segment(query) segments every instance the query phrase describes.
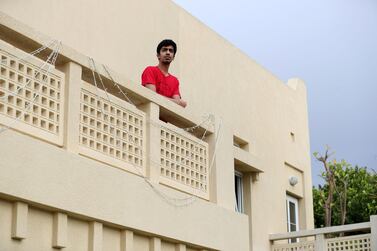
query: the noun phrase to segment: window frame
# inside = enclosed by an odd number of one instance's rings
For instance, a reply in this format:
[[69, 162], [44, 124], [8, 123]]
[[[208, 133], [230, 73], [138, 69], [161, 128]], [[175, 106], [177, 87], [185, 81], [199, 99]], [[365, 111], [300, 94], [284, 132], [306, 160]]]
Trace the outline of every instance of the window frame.
[[[235, 180], [234, 178], [235, 184], [235, 207], [235, 211], [240, 213], [244, 213], [244, 200], [243, 181], [243, 174], [240, 172], [235, 170], [234, 174]], [[237, 181], [238, 179], [238, 183]]]
[[[296, 198], [287, 194], [286, 197], [286, 208], [287, 226], [287, 232], [292, 232], [299, 231], [299, 208], [298, 206], [299, 200]], [[296, 211], [295, 218], [295, 222], [296, 220], [295, 226], [296, 224], [296, 230], [294, 231], [291, 230], [291, 225], [290, 218], [291, 214], [290, 210], [290, 206], [289, 204], [290, 202], [294, 204], [295, 208], [295, 213]], [[300, 240], [296, 238], [291, 238], [293, 239], [289, 239], [289, 243], [292, 243], [297, 242]]]

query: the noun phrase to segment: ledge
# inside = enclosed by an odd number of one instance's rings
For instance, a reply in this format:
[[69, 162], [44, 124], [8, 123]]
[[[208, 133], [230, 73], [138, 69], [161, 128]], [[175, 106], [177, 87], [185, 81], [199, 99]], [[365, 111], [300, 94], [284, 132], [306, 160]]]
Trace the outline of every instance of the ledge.
[[306, 230], [288, 233], [280, 234], [270, 234], [269, 237], [270, 241], [274, 241], [293, 238], [298, 238], [312, 236], [320, 234], [338, 233], [343, 232], [351, 232], [363, 230], [367, 230], [371, 228], [371, 223], [369, 222], [364, 222], [366, 223], [348, 224], [350, 225], [337, 226], [322, 228], [310, 230]]
[[254, 172], [259, 173], [264, 171], [261, 167], [260, 160], [253, 155], [235, 146], [233, 146], [233, 152], [235, 165], [237, 165], [237, 166], [241, 172], [246, 172], [246, 173], [250, 172]]

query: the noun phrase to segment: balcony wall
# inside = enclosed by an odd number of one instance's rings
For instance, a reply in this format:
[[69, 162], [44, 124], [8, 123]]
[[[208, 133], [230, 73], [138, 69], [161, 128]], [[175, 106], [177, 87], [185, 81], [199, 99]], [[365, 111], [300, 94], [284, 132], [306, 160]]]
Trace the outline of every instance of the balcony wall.
[[[52, 66], [37, 58], [12, 47], [8, 44], [1, 42], [0, 50], [2, 62], [0, 80], [1, 99], [0, 103], [1, 123], [4, 129], [15, 129], [21, 132], [66, 148], [73, 148], [81, 155], [112, 165], [144, 177], [147, 175], [147, 164], [149, 169], [154, 168], [156, 163], [161, 171], [157, 173], [163, 184], [204, 198], [209, 199], [209, 147], [208, 143], [183, 129], [165, 121], [160, 121], [158, 117], [152, 118], [155, 114], [147, 114], [142, 110], [145, 106], [154, 104], [141, 104], [139, 109], [131, 100], [127, 102], [126, 97], [120, 98], [114, 95], [114, 90], [107, 89], [101, 76], [93, 70], [93, 78], [90, 84], [82, 79], [78, 84], [74, 81], [81, 78], [82, 73], [73, 69], [81, 67], [69, 63], [62, 67], [67, 74], [56, 69]], [[157, 156], [153, 156], [146, 150], [151, 148], [159, 148]], [[148, 126], [148, 131], [157, 130], [157, 135], [156, 139], [146, 132]], [[70, 145], [62, 141], [65, 137], [76, 144]], [[198, 130], [204, 130], [209, 134], [208, 129], [196, 126]], [[114, 81], [113, 85], [120, 88]], [[212, 126], [207, 122], [206, 127]], [[69, 110], [65, 113], [65, 106]], [[178, 118], [172, 122], [177, 123]], [[158, 111], [159, 106], [155, 105]]]
[[[104, 73], [93, 72], [97, 79], [90, 78], [91, 67], [78, 64], [63, 56], [59, 56], [56, 68], [36, 57], [32, 56], [4, 41], [0, 41], [1, 67], [0, 82], [1, 166], [1, 204], [4, 209], [1, 248], [12, 249], [18, 247], [22, 250], [64, 248], [68, 250], [78, 250], [86, 245], [91, 250], [128, 250], [123, 242], [131, 235], [133, 239], [130, 243], [138, 250], [191, 250], [232, 250], [235, 246], [239, 250], [248, 250], [248, 217], [228, 211], [210, 202], [210, 158], [213, 154], [216, 141], [211, 140], [215, 134], [214, 127], [207, 123], [197, 126], [200, 122], [174, 108], [167, 112], [158, 105], [139, 93], [133, 93], [130, 97], [135, 103], [121, 96], [116, 86], [127, 92], [131, 91], [111, 81]], [[234, 230], [241, 233], [238, 240], [226, 240]], [[218, 223], [227, 228], [217, 229]], [[192, 128], [185, 130], [176, 125]], [[41, 228], [36, 227], [39, 220]], [[147, 97], [155, 94], [148, 93]]]

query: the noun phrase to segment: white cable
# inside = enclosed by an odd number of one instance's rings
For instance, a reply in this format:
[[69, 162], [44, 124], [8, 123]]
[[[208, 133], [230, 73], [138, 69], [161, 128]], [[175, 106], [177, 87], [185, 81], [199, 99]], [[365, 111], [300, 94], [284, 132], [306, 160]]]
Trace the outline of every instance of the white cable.
[[[196, 195], [192, 195], [188, 197], [184, 198], [179, 198], [171, 197], [157, 189], [153, 183], [151, 183], [149, 179], [141, 172], [139, 168], [132, 163], [130, 163], [135, 170], [145, 181], [153, 190], [157, 194], [167, 202], [175, 206], [184, 206], [193, 203], [197, 196]], [[102, 86], [106, 94], [106, 96], [109, 102], [112, 103], [110, 98], [107, 92], [107, 89], [104, 84], [101, 76], [98, 72], [93, 59], [89, 57], [90, 67], [92, 72], [94, 83], [96, 87], [96, 93], [98, 100], [102, 99], [99, 95], [97, 89], [98, 87], [96, 77], [94, 72], [95, 70], [99, 78]], [[133, 105], [132, 101], [128, 97], [121, 89], [118, 84], [114, 81], [108, 69], [103, 65], [103, 67], [107, 73], [114, 86], [118, 88], [119, 92]], [[187, 129], [193, 131], [201, 126], [212, 118], [210, 115], [206, 119], [199, 124], [192, 127], [186, 128], [180, 128], [184, 130]], [[148, 121], [152, 124], [157, 124], [158, 128], [159, 127], [163, 126], [154, 122]], [[207, 131], [206, 128], [201, 140], [204, 139]], [[182, 204], [182, 202], [178, 204], [179, 201], [189, 201], [189, 203]], [[162, 164], [154, 161], [150, 161], [159, 166]], [[189, 160], [191, 161], [194, 154], [192, 152]], [[121, 140], [118, 140], [116, 135], [116, 133], [114, 137], [116, 142]], [[101, 111], [105, 116], [105, 112], [103, 111], [101, 105]], [[181, 162], [177, 165], [183, 166], [182, 161]], [[143, 155], [143, 150], [140, 148], [140, 150]], [[147, 156], [152, 160], [151, 156]], [[199, 146], [195, 145], [196, 149]], [[127, 130], [126, 133], [130, 134]], [[134, 143], [136, 142], [131, 142]]]
[[[105, 70], [109, 78], [112, 82], [113, 84], [119, 91], [118, 93], [123, 95], [124, 98], [130, 103], [135, 106], [136, 106], [131, 100], [128, 96], [114, 80], [114, 79], [111, 75], [109, 69], [108, 71], [108, 67], [103, 64], [102, 65], [103, 69]], [[199, 124], [191, 127], [181, 128], [179, 129], [182, 129], [186, 131], [191, 132], [198, 128], [200, 128], [207, 120], [211, 118], [211, 117], [212, 116], [208, 115], [206, 120], [203, 121]], [[98, 72], [97, 73], [98, 75]]]
[[[35, 55], [47, 48], [53, 45], [53, 47], [54, 49], [57, 45], [58, 40], [53, 40], [47, 45], [43, 46], [40, 48], [27, 55], [26, 57], [18, 59], [21, 61], [26, 62], [26, 59], [30, 58], [30, 57]], [[32, 79], [31, 78], [22, 86], [18, 86], [15, 92], [8, 92], [8, 94], [0, 97], [0, 100], [4, 100], [8, 98], [10, 96], [15, 96], [19, 94], [19, 92], [28, 86]], [[43, 69], [43, 67], [47, 64], [49, 59], [53, 52], [52, 51], [48, 58], [39, 68], [39, 70]], [[6, 60], [2, 60], [1, 64], [5, 66]], [[33, 76], [36, 77], [36, 76], [37, 75]], [[29, 63], [24, 63], [27, 64]]]
[[114, 80], [109, 71], [107, 67], [103, 64], [102, 65], [102, 66], [108, 75], [114, 86], [119, 90], [119, 94], [121, 94], [125, 97], [128, 102], [135, 106], [136, 106], [131, 100], [128, 96], [119, 86]]
[[[28, 112], [31, 106], [39, 95], [40, 94], [34, 94], [33, 98], [32, 98], [31, 102], [29, 102], [25, 108], [21, 110], [21, 112], [10, 125], [5, 126], [1, 128], [0, 129], [0, 134], [9, 129], [16, 123], [25, 112]], [[53, 50], [53, 51], [49, 56], [46, 62], [50, 62], [49, 61], [51, 58], [51, 62], [48, 66], [48, 70], [46, 72], [47, 74], [43, 77], [42, 81], [44, 81], [47, 76], [47, 75], [50, 71], [52, 65], [55, 65], [55, 62], [60, 48], [60, 44], [59, 42], [58, 48]], [[35, 73], [34, 78], [35, 78], [40, 71], [44, 69], [40, 68], [38, 72]]]
[[[210, 178], [211, 172], [214, 162], [215, 157], [217, 152], [217, 145], [219, 140], [221, 136], [221, 132], [222, 120], [220, 120], [218, 129], [215, 132], [217, 133], [215, 142], [214, 153], [211, 162], [209, 166], [208, 173], [208, 179]], [[192, 200], [185, 205], [193, 204], [192, 203], [198, 198], [199, 198], [195, 192], [194, 193], [194, 194], [187, 197], [178, 199], [179, 200]], [[159, 164], [161, 163], [157, 163], [153, 161], [155, 164]]]
[[[46, 44], [48, 45], [44, 45], [37, 49], [29, 53], [24, 57], [23, 58], [19, 58], [19, 60], [24, 61], [32, 56], [33, 56], [39, 53], [45, 49], [51, 46], [57, 42], [57, 40], [50, 40], [49, 43]], [[3, 60], [1, 60], [1, 64], [6, 64], [7, 60], [5, 59]]]
[[[61, 45], [60, 41], [54, 48], [43, 65], [38, 68], [38, 69], [39, 70], [34, 73], [34, 78], [36, 78], [38, 74], [40, 74], [45, 66], [48, 65], [48, 69], [43, 73], [47, 73], [43, 76], [42, 81], [44, 81], [47, 76], [50, 72], [52, 66], [55, 66], [55, 63], [60, 50]], [[13, 127], [14, 124], [18, 122], [22, 115], [29, 111], [30, 108], [34, 103], [36, 99], [40, 94], [35, 93], [37, 94], [34, 94], [32, 99], [27, 105], [24, 109], [21, 110], [21, 112], [10, 125], [6, 125], [0, 128], [0, 134]]]

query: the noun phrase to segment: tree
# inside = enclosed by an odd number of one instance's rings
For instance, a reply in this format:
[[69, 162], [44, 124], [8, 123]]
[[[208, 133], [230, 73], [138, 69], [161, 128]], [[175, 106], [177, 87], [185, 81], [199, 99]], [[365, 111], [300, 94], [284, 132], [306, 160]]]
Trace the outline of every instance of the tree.
[[[334, 172], [335, 186], [335, 196], [337, 196], [336, 202], [338, 203], [339, 212], [337, 214], [339, 217], [339, 224], [344, 226], [345, 222], [347, 213], [347, 211], [348, 186], [350, 181], [350, 178], [348, 170], [352, 167], [350, 164], [343, 160], [341, 162], [337, 162], [335, 159], [332, 164]], [[337, 207], [334, 208], [337, 209]]]
[[335, 179], [333, 167], [328, 161], [328, 159], [332, 154], [333, 153], [329, 154], [329, 147], [326, 147], [326, 150], [324, 156], [320, 155], [316, 152], [313, 154], [316, 159], [322, 163], [325, 169], [325, 171], [322, 176], [325, 180], [328, 187], [327, 199], [325, 201], [324, 205], [325, 219], [324, 217], [326, 227], [331, 226], [332, 210], [332, 205], [334, 193], [335, 185]]
[[349, 176], [349, 182], [347, 191], [349, 199], [348, 198], [347, 206], [348, 210], [346, 223], [357, 223], [362, 222], [369, 221], [370, 215], [377, 214], [377, 174], [374, 172], [368, 172], [368, 169], [366, 167], [362, 167], [354, 166], [356, 167], [351, 167], [345, 170]]
[[[320, 175], [326, 180], [328, 179], [328, 174], [326, 170], [330, 170], [332, 173], [334, 181], [332, 200], [330, 206], [331, 214], [330, 224], [335, 225], [349, 224], [369, 221], [370, 215], [377, 214], [377, 174], [373, 170], [369, 171], [368, 167], [363, 167], [353, 166], [343, 160], [339, 162], [334, 160], [326, 162], [327, 169]], [[325, 205], [329, 197], [330, 187], [327, 181], [324, 186], [313, 187], [313, 200], [315, 224], [316, 227], [322, 227], [326, 226], [326, 210], [329, 205]]]
[[313, 187], [312, 191], [313, 193], [313, 205], [315, 228], [320, 228], [325, 226], [324, 206], [325, 197], [327, 192], [326, 190], [325, 192], [325, 188], [320, 185], [317, 187], [319, 188]]

